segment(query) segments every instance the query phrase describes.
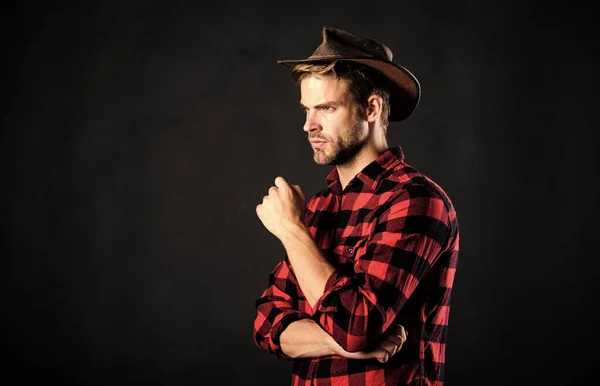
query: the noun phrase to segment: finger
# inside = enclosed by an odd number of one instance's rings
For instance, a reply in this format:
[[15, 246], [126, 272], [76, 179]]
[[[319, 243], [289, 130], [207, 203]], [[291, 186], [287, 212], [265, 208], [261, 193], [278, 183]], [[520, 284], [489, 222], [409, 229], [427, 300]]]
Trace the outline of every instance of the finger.
[[343, 357], [350, 359], [375, 359], [382, 363], [388, 359], [389, 359], [389, 355], [387, 351], [379, 349], [368, 351], [360, 351], [348, 353]]
[[374, 358], [373, 354], [371, 352], [361, 351], [359, 352], [348, 352], [344, 355], [342, 355], [346, 358], [351, 359], [358, 359], [362, 360]]
[[349, 354], [348, 358], [353, 359], [375, 359], [384, 364], [389, 358], [389, 353], [382, 349], [376, 348], [376, 349], [369, 351], [354, 352]]
[[303, 201], [305, 201], [305, 197], [299, 185], [292, 185], [292, 186], [296, 192], [300, 197]]
[[407, 339], [407, 333], [403, 326], [399, 325], [396, 325], [394, 329], [385, 335], [384, 338], [385, 339], [392, 342], [397, 346], [396, 350], [396, 354], [400, 350]]
[[289, 186], [289, 185], [285, 179], [283, 177], [279, 176], [275, 178], [275, 184], [277, 188], [284, 189]]
[[394, 344], [399, 345], [403, 343], [404, 342], [404, 338], [403, 340], [402, 337], [396, 334], [386, 334], [384, 338], [385, 341], [389, 341]]
[[[398, 324], [399, 325], [396, 325], [387, 332], [385, 336], [386, 339], [392, 337], [390, 336], [395, 336], [399, 339], [404, 343], [407, 339], [407, 332], [404, 328], [404, 327]], [[393, 340], [396, 341], [396, 339]]]
[[384, 340], [379, 344], [378, 349], [384, 350], [388, 353], [390, 357], [396, 354], [399, 345], [394, 342], [386, 340]]
[[349, 353], [344, 357], [351, 359], [360, 359], [364, 360], [369, 359], [375, 359], [380, 362], [384, 363], [388, 361], [390, 357], [389, 353], [385, 350], [378, 348], [370, 351], [365, 351]]
[[395, 343], [397, 346], [396, 352], [400, 351], [400, 350], [407, 339], [407, 332], [404, 328], [404, 327], [400, 325], [396, 325], [395, 330], [385, 335], [385, 339], [389, 340]]
[[398, 324], [395, 327], [396, 334], [400, 336], [405, 341], [407, 338], [407, 332], [405, 328], [402, 325]]
[[268, 195], [270, 195], [275, 194], [278, 190], [278, 188], [274, 186], [273, 186], [271, 187], [270, 187], [268, 191]]
[[380, 362], [381, 363], [385, 363], [389, 360], [390, 356], [388, 352], [386, 350], [380, 349], [376, 349], [371, 352], [373, 358]]

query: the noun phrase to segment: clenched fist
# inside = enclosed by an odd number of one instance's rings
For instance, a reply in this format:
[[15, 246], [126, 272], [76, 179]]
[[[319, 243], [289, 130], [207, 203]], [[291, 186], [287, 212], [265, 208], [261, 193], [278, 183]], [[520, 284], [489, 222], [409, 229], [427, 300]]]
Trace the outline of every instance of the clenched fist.
[[282, 177], [275, 178], [275, 186], [270, 187], [261, 204], [257, 205], [256, 212], [266, 229], [281, 240], [285, 233], [297, 225], [302, 225], [302, 221], [305, 205], [305, 198], [301, 188], [297, 185], [291, 185]]

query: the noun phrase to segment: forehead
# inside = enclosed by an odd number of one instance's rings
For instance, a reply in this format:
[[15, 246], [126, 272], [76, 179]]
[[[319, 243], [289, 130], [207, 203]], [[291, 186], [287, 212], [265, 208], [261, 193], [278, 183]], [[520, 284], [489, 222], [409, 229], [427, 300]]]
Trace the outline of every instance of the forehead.
[[347, 100], [348, 94], [347, 96], [348, 85], [346, 80], [339, 79], [332, 75], [309, 75], [302, 80], [300, 85], [301, 95], [301, 103], [306, 106], [310, 106], [329, 101], [335, 101], [341, 103]]

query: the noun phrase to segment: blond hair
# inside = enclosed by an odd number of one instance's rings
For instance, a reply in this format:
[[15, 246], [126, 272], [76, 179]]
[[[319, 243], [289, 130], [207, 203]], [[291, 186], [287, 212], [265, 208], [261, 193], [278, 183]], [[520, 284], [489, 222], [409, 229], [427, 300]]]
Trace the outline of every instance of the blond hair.
[[335, 61], [331, 62], [324, 62], [302, 63], [295, 65], [292, 69], [292, 76], [295, 82], [299, 83], [305, 78], [312, 75], [333, 75], [338, 79], [342, 79], [348, 81], [348, 89], [362, 115], [364, 115], [368, 99], [371, 95], [375, 94], [381, 97], [383, 101], [380, 121], [384, 131], [387, 131], [387, 127], [389, 123], [390, 105], [390, 93], [388, 89], [388, 85], [389, 81], [379, 72], [369, 67], [356, 62], [346, 61]]

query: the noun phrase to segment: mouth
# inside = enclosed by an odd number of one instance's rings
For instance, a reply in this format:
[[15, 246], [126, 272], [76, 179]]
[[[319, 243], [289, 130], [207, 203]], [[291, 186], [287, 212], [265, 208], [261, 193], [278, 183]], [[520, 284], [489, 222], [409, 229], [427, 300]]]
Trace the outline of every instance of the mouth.
[[310, 142], [313, 149], [319, 149], [323, 148], [326, 144], [326, 141], [315, 140], [311, 140]]

